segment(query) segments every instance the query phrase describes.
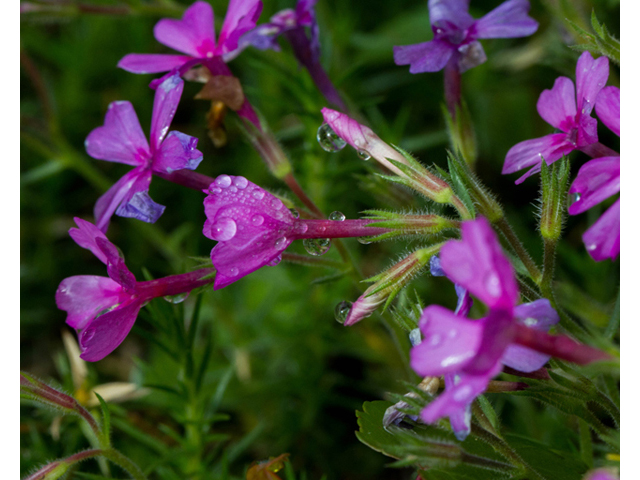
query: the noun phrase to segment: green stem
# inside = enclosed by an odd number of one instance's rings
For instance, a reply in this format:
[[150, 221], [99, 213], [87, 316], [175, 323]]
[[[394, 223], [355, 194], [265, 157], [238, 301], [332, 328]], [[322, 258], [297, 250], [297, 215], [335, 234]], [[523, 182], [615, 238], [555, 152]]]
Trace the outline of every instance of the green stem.
[[103, 456], [126, 471], [134, 480], [147, 480], [146, 476], [143, 473], [139, 467], [127, 457], [118, 451], [113, 449], [102, 450], [101, 455]]
[[543, 295], [555, 304], [555, 297], [552, 286], [555, 264], [555, 257], [557, 242], [558, 241], [544, 238], [544, 250], [543, 271], [541, 280], [539, 284]]
[[527, 251], [522, 243], [513, 230], [506, 218], [503, 216], [493, 223], [507, 241], [515, 253], [522, 262], [533, 280], [538, 284], [541, 284], [542, 275], [539, 269]]

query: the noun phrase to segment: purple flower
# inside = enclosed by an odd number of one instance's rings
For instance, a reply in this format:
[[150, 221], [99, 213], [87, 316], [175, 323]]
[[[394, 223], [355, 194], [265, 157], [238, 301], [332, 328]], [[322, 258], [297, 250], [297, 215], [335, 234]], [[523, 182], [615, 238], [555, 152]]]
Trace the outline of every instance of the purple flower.
[[562, 133], [555, 133], [539, 138], [518, 143], [509, 150], [506, 156], [502, 173], [507, 174], [531, 167], [533, 167], [514, 183], [519, 184], [531, 175], [540, 171], [542, 159], [548, 164], [552, 163], [576, 149], [583, 148], [598, 142], [597, 129], [597, 121], [590, 116], [598, 95], [606, 83], [609, 72], [608, 58], [602, 56], [595, 61], [589, 52], [585, 52], [579, 57], [576, 68], [577, 95], [573, 82], [565, 77], [557, 78], [552, 89], [543, 91], [539, 98], [537, 105], [538, 112], [543, 119]]
[[[568, 208], [569, 214], [576, 215], [585, 211], [620, 191], [620, 156], [612, 156], [592, 159], [583, 165], [570, 188], [569, 193], [575, 200]], [[601, 261], [608, 258], [614, 260], [620, 253], [620, 201], [619, 199], [583, 234], [583, 240], [589, 253], [595, 261]], [[620, 90], [616, 87], [606, 87], [600, 93], [596, 102], [596, 112], [601, 121], [619, 136], [620, 132]]]
[[79, 246], [88, 249], [106, 265], [109, 277], [91, 276], [75, 276], [67, 278], [61, 282], [56, 293], [56, 303], [58, 308], [68, 312], [66, 323], [78, 331], [79, 343], [82, 351], [81, 358], [87, 361], [97, 361], [109, 354], [122, 342], [132, 328], [144, 300], [137, 295], [135, 277], [127, 268], [116, 247], [106, 237], [103, 232], [91, 223], [75, 217], [78, 228], [70, 229], [69, 234]]
[[204, 61], [219, 57], [226, 63], [236, 57], [242, 50], [239, 46], [240, 36], [254, 28], [263, 6], [261, 0], [230, 0], [226, 16], [216, 45], [213, 10], [210, 4], [203, 1], [197, 1], [185, 11], [181, 20], [169, 19], [162, 19], [154, 26], [154, 36], [161, 43], [186, 55], [164, 54], [129, 54], [121, 59], [117, 66], [133, 73], [157, 73], [178, 69], [182, 75], [191, 67]]
[[450, 62], [461, 73], [486, 61], [486, 55], [478, 39], [491, 38], [511, 38], [529, 36], [538, 29], [538, 23], [527, 15], [530, 7], [528, 0], [509, 0], [499, 6], [480, 19], [476, 20], [468, 14], [469, 0], [429, 0], [428, 7], [434, 39], [420, 44], [394, 47], [394, 60], [397, 65], [410, 65], [410, 73], [435, 72], [441, 70]]
[[484, 318], [472, 321], [438, 305], [431, 305], [424, 310], [419, 324], [424, 340], [411, 350], [411, 365], [417, 373], [423, 376], [445, 376], [445, 391], [421, 411], [421, 419], [429, 424], [444, 416], [449, 416], [452, 427], [458, 439], [464, 439], [470, 430], [470, 405], [476, 397], [485, 391], [490, 380], [501, 371], [503, 364], [524, 372], [534, 371], [542, 367], [550, 356], [513, 343], [516, 335], [516, 325], [520, 324], [536, 330], [545, 331], [560, 320], [546, 298], [528, 304], [516, 306], [519, 295], [514, 271], [501, 249], [498, 239], [487, 221], [483, 218], [462, 223], [462, 241], [449, 241], [441, 248], [440, 265], [443, 273], [452, 281], [485, 303], [489, 308], [489, 314]]
[[275, 266], [280, 262], [283, 251], [296, 239], [358, 237], [386, 233], [389, 229], [366, 226], [374, 222], [368, 219], [334, 221], [330, 220], [307, 220], [295, 218], [281, 200], [241, 176], [220, 175], [209, 187], [204, 203], [206, 218], [203, 233], [206, 237], [219, 242], [211, 251], [211, 260], [217, 271], [213, 289], [221, 289], [260, 268], [266, 265]]
[[107, 112], [104, 125], [93, 130], [88, 136], [85, 142], [87, 153], [94, 158], [131, 165], [136, 168], [126, 174], [103, 195], [98, 200], [94, 209], [96, 224], [105, 233], [114, 212], [119, 216], [136, 218], [152, 224], [161, 216], [165, 207], [154, 202], [149, 196], [148, 191], [153, 172], [168, 173], [183, 169], [194, 170], [202, 159], [202, 153], [196, 149], [198, 139], [176, 131], [167, 132], [177, 108], [183, 89], [183, 82], [178, 75], [174, 74], [162, 82], [155, 95], [150, 134], [151, 145], [147, 142], [135, 112], [130, 102], [122, 101], [111, 103]]

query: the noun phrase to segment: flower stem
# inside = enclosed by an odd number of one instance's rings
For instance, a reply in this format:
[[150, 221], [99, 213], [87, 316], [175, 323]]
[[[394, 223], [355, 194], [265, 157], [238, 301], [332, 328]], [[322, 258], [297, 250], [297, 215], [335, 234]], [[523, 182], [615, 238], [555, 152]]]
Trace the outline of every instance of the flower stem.
[[324, 214], [306, 194], [295, 178], [291, 171], [284, 176], [283, 180], [289, 187], [292, 191], [305, 206], [318, 218], [324, 218]]
[[544, 238], [544, 249], [543, 270], [541, 279], [539, 284], [543, 295], [549, 299], [554, 305], [555, 303], [554, 294], [552, 286], [555, 264], [555, 256], [557, 241], [555, 240]]
[[196, 190], [201, 191], [208, 190], [210, 184], [214, 182], [214, 178], [186, 169], [172, 172], [173, 173], [157, 172], [153, 172], [155, 176], [157, 176], [171, 182]]
[[136, 290], [139, 295], [144, 298], [153, 298], [176, 295], [192, 291], [194, 289], [214, 282], [214, 278], [215, 268], [204, 268], [183, 274], [169, 276], [154, 280], [139, 282], [136, 285]]
[[338, 221], [334, 220], [323, 220], [315, 219], [313, 220], [299, 220], [297, 221], [307, 227], [303, 233], [296, 233], [296, 238], [302, 239], [307, 238], [336, 238], [361, 237], [384, 234], [392, 230], [389, 229], [370, 226], [373, 222], [369, 219], [359, 219]]
[[446, 104], [452, 119], [456, 120], [456, 111], [461, 102], [461, 75], [457, 67], [457, 63], [452, 56], [452, 58], [445, 67], [444, 72], [444, 87]]
[[126, 471], [134, 480], [146, 480], [146, 477], [137, 465], [133, 462], [127, 457], [118, 451], [114, 449], [106, 449], [101, 452], [102, 457], [103, 456]]
[[514, 342], [537, 351], [543, 353], [565, 360], [582, 365], [585, 365], [597, 361], [602, 360], [613, 359], [610, 355], [602, 351], [589, 346], [579, 343], [564, 335], [555, 336], [514, 323], [515, 335]]

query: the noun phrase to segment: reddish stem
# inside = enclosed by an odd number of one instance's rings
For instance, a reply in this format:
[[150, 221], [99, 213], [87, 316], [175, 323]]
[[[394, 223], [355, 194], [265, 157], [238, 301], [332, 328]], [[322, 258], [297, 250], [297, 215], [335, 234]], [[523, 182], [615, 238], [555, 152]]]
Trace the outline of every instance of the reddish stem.
[[184, 169], [186, 170], [179, 170], [171, 173], [157, 172], [153, 172], [155, 176], [159, 177], [172, 182], [195, 190], [202, 191], [208, 190], [210, 184], [214, 182], [215, 179], [206, 175], [201, 174], [194, 171]]
[[312, 238], [335, 238], [360, 237], [378, 235], [392, 231], [386, 228], [366, 226], [375, 223], [369, 219], [358, 219], [354, 220], [345, 220], [341, 221], [331, 220], [297, 220], [308, 228], [302, 233], [296, 233], [294, 234], [297, 239]]
[[456, 110], [461, 102], [461, 75], [458, 69], [456, 56], [454, 55], [444, 68], [444, 87], [446, 104], [452, 119], [456, 120]]
[[154, 280], [139, 282], [136, 285], [136, 292], [141, 298], [150, 299], [159, 297], [176, 295], [189, 292], [196, 288], [212, 283], [215, 279], [210, 275], [216, 272], [216, 268], [204, 268], [183, 274], [170, 276]]

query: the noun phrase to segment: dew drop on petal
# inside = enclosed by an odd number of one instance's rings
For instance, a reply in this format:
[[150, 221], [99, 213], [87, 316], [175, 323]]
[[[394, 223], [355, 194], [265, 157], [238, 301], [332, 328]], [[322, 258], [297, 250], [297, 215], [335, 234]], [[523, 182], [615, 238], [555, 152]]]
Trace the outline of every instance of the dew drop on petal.
[[597, 245], [595, 244], [591, 244], [587, 246], [587, 250], [590, 251], [592, 251], [596, 249], [597, 247]]
[[251, 223], [255, 226], [259, 226], [263, 224], [264, 222], [264, 217], [261, 215], [255, 214], [251, 219]]
[[234, 178], [233, 182], [236, 187], [241, 190], [246, 188], [248, 184], [248, 180], [244, 177], [240, 176], [238, 176]]
[[211, 234], [214, 240], [219, 241], [226, 241], [232, 239], [235, 235], [237, 230], [237, 226], [234, 220], [228, 217], [224, 217], [216, 221], [216, 222], [211, 229]]
[[218, 176], [214, 182], [216, 185], [222, 188], [226, 188], [230, 186], [232, 182], [231, 177], [228, 175], [223, 174], [223, 175]]
[[87, 329], [89, 330], [85, 330], [82, 334], [82, 337], [80, 342], [81, 344], [87, 342], [88, 342], [94, 337], [95, 333], [95, 329]]
[[436, 347], [442, 343], [442, 337], [439, 333], [434, 333], [425, 339], [424, 342], [430, 347]]
[[322, 149], [328, 152], [336, 152], [342, 149], [346, 146], [346, 141], [345, 141], [337, 135], [330, 125], [326, 124], [322, 124], [319, 128], [317, 132], [317, 139]]
[[329, 250], [331, 245], [331, 241], [329, 238], [313, 239], [308, 238], [303, 240], [303, 245], [306, 251], [311, 255], [316, 256], [320, 256], [325, 254]]
[[278, 265], [281, 261], [283, 256], [279, 255], [272, 260], [268, 263], [268, 266], [274, 266]]
[[256, 189], [252, 191], [252, 197], [256, 199], [256, 200], [260, 200], [265, 197], [265, 193], [263, 190], [259, 189]]
[[296, 219], [300, 218], [300, 213], [294, 208], [290, 208], [289, 210], [294, 218]]
[[366, 150], [362, 149], [360, 150], [358, 150], [357, 153], [360, 159], [364, 161], [366, 161], [370, 160], [371, 156]]
[[484, 279], [484, 286], [487, 291], [492, 297], [496, 298], [500, 296], [502, 292], [501, 283], [499, 278], [494, 272], [490, 272]]
[[237, 276], [239, 272], [237, 268], [235, 267], [233, 267], [229, 269], [229, 276], [233, 277]]
[[538, 324], [538, 320], [534, 318], [526, 318], [523, 323], [524, 323], [525, 326], [529, 327], [533, 327]]
[[285, 244], [287, 240], [285, 236], [281, 237], [276, 240], [274, 245], [276, 249], [284, 248]]
[[333, 211], [328, 217], [329, 220], [336, 221], [344, 221], [346, 217], [345, 216], [344, 214], [338, 211]]
[[342, 301], [336, 305], [334, 310], [335, 318], [338, 323], [343, 324], [346, 320], [352, 307], [352, 303], [347, 301]]
[[271, 202], [271, 206], [276, 210], [280, 210], [283, 206], [283, 204], [281, 200], [277, 198], [274, 198]]
[[236, 193], [238, 189], [234, 186], [230, 186], [228, 190], [232, 193]]
[[180, 294], [164, 296], [163, 298], [170, 303], [174, 304], [178, 304], [182, 302], [189, 296], [189, 292], [180, 293]]

